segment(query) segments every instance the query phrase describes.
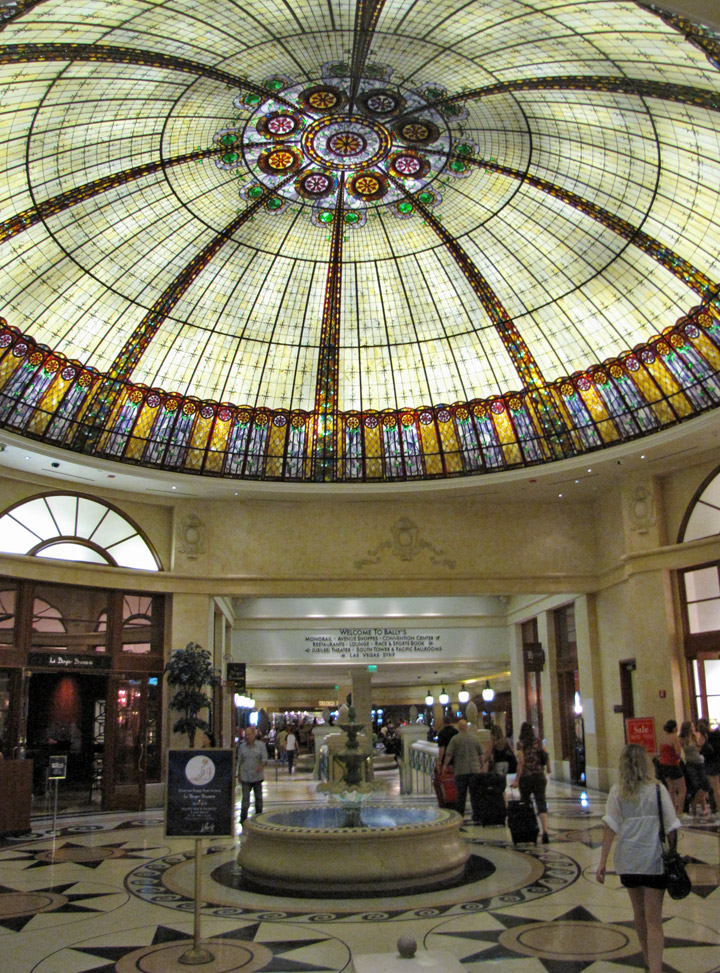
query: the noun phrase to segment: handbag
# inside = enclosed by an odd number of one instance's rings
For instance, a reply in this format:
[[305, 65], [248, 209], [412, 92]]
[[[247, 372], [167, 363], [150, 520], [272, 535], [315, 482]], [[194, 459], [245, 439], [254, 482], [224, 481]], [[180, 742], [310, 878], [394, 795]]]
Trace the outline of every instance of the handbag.
[[656, 792], [659, 820], [659, 835], [661, 846], [664, 872], [667, 882], [667, 891], [671, 898], [677, 900], [685, 898], [692, 891], [692, 885], [683, 860], [676, 850], [670, 848], [667, 843], [664, 825], [660, 793], [660, 785], [656, 785]]

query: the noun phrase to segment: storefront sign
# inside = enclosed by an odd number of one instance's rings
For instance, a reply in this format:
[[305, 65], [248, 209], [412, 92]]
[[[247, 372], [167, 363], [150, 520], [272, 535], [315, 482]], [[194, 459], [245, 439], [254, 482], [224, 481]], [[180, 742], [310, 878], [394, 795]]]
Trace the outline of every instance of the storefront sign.
[[66, 779], [67, 775], [67, 755], [49, 755], [48, 774], [48, 780], [57, 779]]
[[242, 662], [227, 663], [227, 682], [234, 684], [235, 691], [244, 691], [246, 687], [246, 663]]
[[28, 666], [73, 670], [106, 669], [111, 669], [111, 659], [106, 656], [88, 656], [73, 654], [47, 653], [40, 652], [30, 652], [28, 656]]
[[168, 750], [168, 774], [165, 829], [168, 837], [180, 837], [233, 836], [233, 804], [234, 790], [233, 767], [233, 751], [229, 749], [203, 749], [199, 750]]
[[545, 661], [545, 654], [541, 643], [528, 643], [523, 646], [525, 670], [527, 672], [543, 672]]
[[654, 755], [657, 751], [655, 728], [654, 718], [650, 717], [642, 718], [626, 718], [626, 730], [627, 742], [642, 745], [649, 753]]

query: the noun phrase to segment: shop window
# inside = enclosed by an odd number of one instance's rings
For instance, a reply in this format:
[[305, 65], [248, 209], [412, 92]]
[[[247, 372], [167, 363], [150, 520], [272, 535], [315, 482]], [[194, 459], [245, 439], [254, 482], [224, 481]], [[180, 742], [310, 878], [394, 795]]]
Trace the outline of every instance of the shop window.
[[107, 504], [90, 497], [73, 494], [54, 493], [39, 496], [11, 507], [0, 516], [0, 548], [3, 552], [153, 571], [160, 570], [162, 566], [147, 539], [128, 517]]
[[0, 590], [0, 645], [12, 645], [14, 638], [16, 609], [17, 593], [16, 588]]

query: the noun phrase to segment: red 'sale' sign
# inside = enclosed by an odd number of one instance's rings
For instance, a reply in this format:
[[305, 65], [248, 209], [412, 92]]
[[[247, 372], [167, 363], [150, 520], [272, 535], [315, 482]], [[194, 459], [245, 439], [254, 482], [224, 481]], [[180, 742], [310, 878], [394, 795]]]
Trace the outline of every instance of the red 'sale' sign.
[[655, 754], [657, 750], [654, 718], [650, 717], [626, 718], [626, 734], [628, 743], [640, 744], [651, 754]]

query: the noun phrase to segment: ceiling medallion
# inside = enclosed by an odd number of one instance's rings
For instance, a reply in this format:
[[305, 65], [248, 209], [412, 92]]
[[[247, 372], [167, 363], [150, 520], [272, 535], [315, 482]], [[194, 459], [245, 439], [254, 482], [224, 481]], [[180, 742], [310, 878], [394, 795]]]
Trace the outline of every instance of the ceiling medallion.
[[[240, 95], [233, 102], [238, 112], [234, 126], [221, 129], [213, 139], [220, 150], [214, 159], [217, 167], [234, 171], [241, 180], [240, 196], [250, 202], [268, 188], [277, 192], [275, 212], [282, 212], [291, 204], [309, 205], [312, 225], [326, 229], [340, 211], [346, 227], [358, 228], [364, 226], [369, 210], [382, 206], [389, 215], [405, 219], [422, 212], [422, 207], [435, 207], [443, 201], [437, 178], [466, 177], [477, 170], [471, 158], [477, 151], [454, 126], [456, 120], [432, 105], [445, 91], [439, 85], [414, 90], [390, 85], [391, 68], [369, 64], [357, 95], [351, 105], [349, 67], [343, 63], [323, 65], [322, 80], [309, 86], [278, 75], [263, 81], [268, 97]], [[298, 178], [287, 180], [295, 172]]]

